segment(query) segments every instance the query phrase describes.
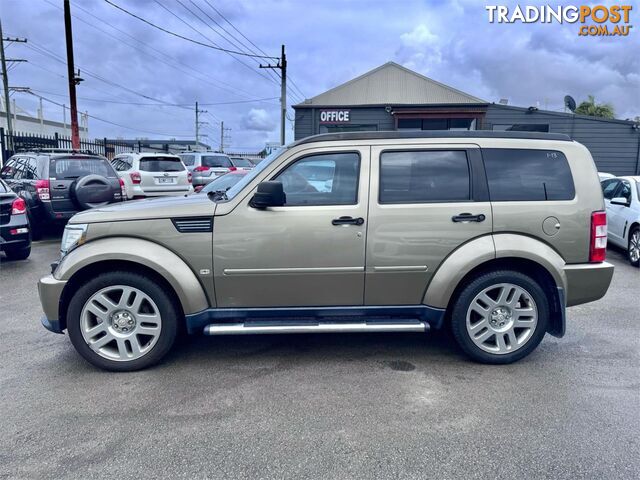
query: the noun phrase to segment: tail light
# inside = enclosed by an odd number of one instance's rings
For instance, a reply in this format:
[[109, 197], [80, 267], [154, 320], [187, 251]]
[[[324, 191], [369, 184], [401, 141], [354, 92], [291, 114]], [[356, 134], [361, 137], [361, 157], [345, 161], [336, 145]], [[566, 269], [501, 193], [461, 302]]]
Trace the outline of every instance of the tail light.
[[606, 258], [607, 234], [607, 223], [606, 212], [602, 211], [597, 211], [592, 213], [591, 218], [591, 232], [589, 258], [589, 261], [595, 263], [604, 262]]
[[188, 183], [192, 183], [192, 173], [190, 172], [188, 172], [187, 177]]
[[227, 169], [230, 171], [236, 171], [237, 169], [237, 167], [233, 166], [231, 166]]
[[193, 170], [197, 172], [201, 172], [208, 171], [209, 169], [209, 167], [205, 166], [198, 166], [193, 169]]
[[20, 197], [18, 197], [12, 203], [11, 215], [25, 214], [27, 210], [26, 203], [24, 199]]
[[121, 195], [124, 200], [126, 197], [126, 189], [124, 181], [122, 178], [119, 178], [119, 182], [121, 191]]
[[141, 176], [139, 172], [133, 172], [129, 174], [133, 184], [140, 184], [141, 182]]
[[46, 201], [50, 200], [50, 184], [49, 180], [37, 180], [35, 184], [36, 194], [40, 200]]

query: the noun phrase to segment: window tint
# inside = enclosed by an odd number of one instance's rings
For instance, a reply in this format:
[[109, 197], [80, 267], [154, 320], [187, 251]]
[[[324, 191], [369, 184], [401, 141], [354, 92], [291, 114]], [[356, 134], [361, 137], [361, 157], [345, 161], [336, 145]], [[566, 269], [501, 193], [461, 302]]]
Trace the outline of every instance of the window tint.
[[236, 157], [232, 159], [234, 166], [243, 168], [244, 167], [249, 167], [249, 168], [253, 167], [253, 165], [248, 159]]
[[335, 153], [331, 154], [323, 154], [306, 157], [290, 165], [274, 179], [282, 182], [286, 197], [286, 206], [317, 205], [348, 205], [357, 203], [358, 180], [360, 165], [360, 159], [358, 153]]
[[625, 198], [630, 204], [631, 200], [631, 185], [625, 180], [624, 180], [620, 182], [620, 185], [616, 192], [615, 191], [614, 197], [620, 197]]
[[601, 183], [603, 191], [603, 195], [605, 199], [611, 200], [614, 194], [617, 189], [619, 182], [619, 180], [615, 179], [609, 179]]
[[385, 152], [381, 154], [380, 163], [380, 190], [379, 199], [380, 203], [420, 203], [470, 200], [470, 175], [466, 152], [462, 151], [411, 151]]
[[1, 178], [9, 179], [13, 179], [20, 178], [18, 175], [20, 166], [22, 163], [20, 158], [16, 157], [12, 157], [12, 158], [8, 160], [6, 164], [3, 168], [1, 174]]
[[576, 194], [569, 165], [564, 154], [556, 151], [527, 149], [483, 149], [483, 155], [488, 181], [491, 201], [534, 201], [557, 200], [572, 200]]
[[212, 168], [218, 167], [227, 168], [232, 166], [230, 159], [228, 157], [220, 155], [208, 155], [201, 157], [201, 165]]
[[140, 160], [140, 170], [150, 172], [173, 172], [182, 171], [185, 169], [181, 160], [177, 157], [142, 157]]
[[113, 169], [106, 159], [94, 158], [79, 158], [58, 158], [51, 161], [50, 169], [51, 177], [58, 179], [74, 179], [86, 175], [95, 174], [107, 177], [116, 177], [115, 173]]
[[128, 170], [132, 167], [132, 163], [131, 158], [127, 156], [122, 156], [124, 157], [118, 157], [114, 158], [111, 162], [112, 165], [116, 171], [124, 171]]
[[180, 156], [183, 162], [186, 166], [193, 166], [195, 162], [195, 156], [193, 155], [182, 155]]

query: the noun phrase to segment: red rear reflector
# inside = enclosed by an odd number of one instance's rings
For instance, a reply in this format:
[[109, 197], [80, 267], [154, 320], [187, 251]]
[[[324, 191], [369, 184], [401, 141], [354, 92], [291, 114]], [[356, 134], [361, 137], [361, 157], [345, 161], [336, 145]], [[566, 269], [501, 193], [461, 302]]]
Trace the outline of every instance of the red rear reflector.
[[126, 189], [124, 181], [122, 178], [119, 178], [119, 182], [121, 191], [121, 195], [123, 200], [126, 199]]
[[199, 172], [208, 171], [209, 169], [209, 167], [205, 166], [199, 166], [194, 168], [194, 171]]
[[597, 211], [592, 213], [591, 218], [591, 233], [590, 242], [589, 261], [595, 263], [604, 262], [606, 258], [607, 234], [607, 223], [606, 212], [602, 211]]
[[25, 214], [27, 209], [26, 207], [26, 203], [24, 199], [20, 197], [18, 197], [12, 203], [11, 215]]
[[192, 183], [192, 173], [190, 172], [188, 172], [187, 179], [188, 179], [188, 183]]
[[141, 178], [140, 173], [136, 172], [132, 172], [134, 173], [130, 173], [130, 177], [132, 181], [133, 184], [140, 184], [141, 182]]
[[37, 180], [35, 184], [36, 192], [39, 199], [46, 201], [50, 200], [50, 184], [49, 180]]

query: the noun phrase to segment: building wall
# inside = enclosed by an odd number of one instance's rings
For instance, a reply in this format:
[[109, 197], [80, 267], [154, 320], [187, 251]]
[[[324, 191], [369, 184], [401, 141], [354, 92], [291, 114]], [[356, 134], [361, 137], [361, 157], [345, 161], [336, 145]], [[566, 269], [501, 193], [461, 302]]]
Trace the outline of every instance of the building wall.
[[640, 131], [633, 128], [633, 122], [614, 120], [599, 119], [578, 115], [566, 114], [559, 112], [550, 112], [538, 111], [530, 113], [525, 108], [494, 105], [489, 105], [483, 126], [484, 129], [492, 130], [494, 125], [503, 124], [548, 124], [550, 133], [562, 133], [583, 144], [590, 150], [599, 171], [620, 175], [632, 175], [639, 174]]
[[[66, 136], [71, 136], [71, 125], [62, 123], [19, 114], [11, 114], [13, 131], [19, 134], [31, 134], [51, 136], [56, 134]], [[0, 114], [0, 127], [7, 130], [7, 123], [6, 114], [3, 110]], [[88, 138], [88, 131], [86, 127], [79, 125], [79, 133], [82, 138]], [[84, 115], [79, 113], [79, 121], [82, 123]]]

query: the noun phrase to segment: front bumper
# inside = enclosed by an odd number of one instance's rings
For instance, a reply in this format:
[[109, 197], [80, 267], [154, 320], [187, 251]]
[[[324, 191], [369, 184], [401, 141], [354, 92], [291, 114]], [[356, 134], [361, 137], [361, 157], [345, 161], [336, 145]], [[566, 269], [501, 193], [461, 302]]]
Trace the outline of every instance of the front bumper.
[[611, 282], [614, 270], [614, 266], [606, 262], [601, 263], [579, 264], [569, 264], [564, 267], [564, 271], [567, 283], [566, 300], [566, 306], [572, 306], [595, 301], [601, 298], [606, 294]]
[[60, 301], [66, 281], [54, 279], [53, 275], [48, 275], [39, 279], [38, 286], [38, 291], [41, 303], [45, 316], [41, 321], [44, 327], [53, 332], [61, 334], [65, 327], [64, 323], [59, 314]]

